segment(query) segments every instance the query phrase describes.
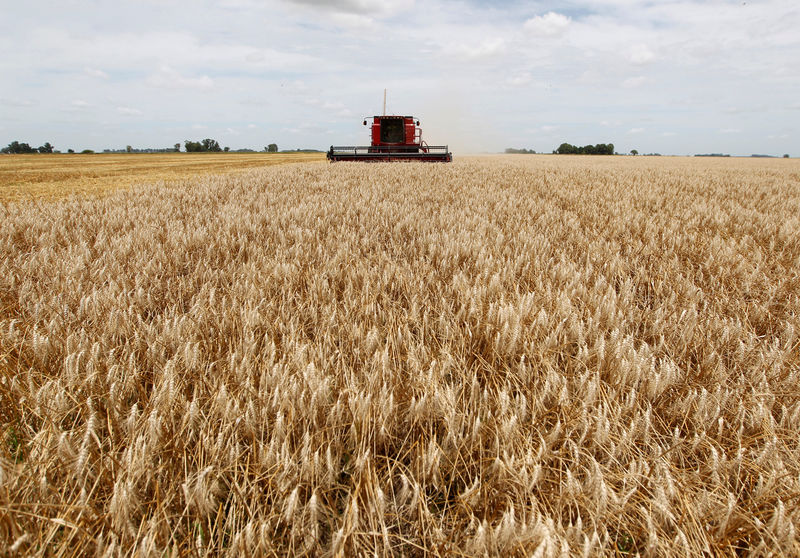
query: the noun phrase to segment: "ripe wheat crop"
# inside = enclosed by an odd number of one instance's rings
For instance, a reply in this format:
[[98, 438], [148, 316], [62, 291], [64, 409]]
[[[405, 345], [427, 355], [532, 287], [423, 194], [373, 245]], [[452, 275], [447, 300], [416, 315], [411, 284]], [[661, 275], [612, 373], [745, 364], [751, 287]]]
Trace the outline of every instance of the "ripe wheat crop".
[[0, 205], [0, 550], [31, 555], [510, 555], [799, 555], [800, 518], [800, 168], [796, 161], [589, 158], [547, 157], [461, 159], [452, 164], [293, 165], [121, 191], [99, 198]]

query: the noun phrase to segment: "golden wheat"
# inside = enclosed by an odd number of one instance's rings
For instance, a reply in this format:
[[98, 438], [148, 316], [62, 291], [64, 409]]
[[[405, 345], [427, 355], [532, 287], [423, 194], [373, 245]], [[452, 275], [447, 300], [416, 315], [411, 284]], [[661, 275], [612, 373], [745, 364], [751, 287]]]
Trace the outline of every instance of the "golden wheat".
[[4, 438], [0, 462], [0, 547], [23, 554], [440, 555], [755, 554], [798, 555], [800, 472], [800, 340], [800, 168], [795, 161], [549, 157], [462, 159], [453, 164], [301, 165], [194, 179], [90, 199], [0, 206], [0, 421]]
[[324, 153], [172, 153], [125, 154], [60, 154], [0, 155], [0, 203], [4, 203], [24, 200], [50, 200], [74, 196], [98, 196], [124, 188], [141, 188], [145, 185], [158, 181], [169, 181], [206, 173], [236, 173], [246, 169], [296, 162], [324, 161]]

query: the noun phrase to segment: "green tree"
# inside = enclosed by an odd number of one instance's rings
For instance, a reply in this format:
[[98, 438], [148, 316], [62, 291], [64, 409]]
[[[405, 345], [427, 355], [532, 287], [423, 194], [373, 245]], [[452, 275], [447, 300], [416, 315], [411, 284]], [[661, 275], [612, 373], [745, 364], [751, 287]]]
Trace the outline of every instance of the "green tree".
[[41, 146], [37, 149], [39, 153], [53, 153], [54, 149], [54, 147], [48, 142], [45, 143], [45, 144]]
[[783, 158], [789, 158], [789, 154], [785, 154], [784, 153]]
[[203, 148], [202, 151], [211, 152], [218, 152], [223, 151], [216, 140], [209, 138], [205, 138], [207, 139], [202, 140], [202, 144]]
[[131, 153], [132, 151], [132, 147], [131, 145], [127, 145], [126, 147], [126, 151], [127, 153]]
[[27, 143], [21, 142], [15, 140], [11, 142], [8, 146], [2, 149], [2, 153], [17, 154], [23, 154], [36, 153], [36, 150]]
[[175, 145], [174, 143], [174, 151], [176, 152], [180, 152], [180, 143], [176, 143]]
[[633, 149], [630, 151], [631, 155], [635, 155], [634, 156], [638, 155], [638, 150], [634, 149]]
[[227, 153], [228, 152], [230, 151], [230, 147], [229, 146], [225, 146], [223, 150], [223, 151]]
[[266, 150], [271, 153], [275, 153], [278, 152], [278, 145], [274, 143], [270, 143], [272, 144], [269, 144]]
[[207, 138], [199, 142], [195, 142], [188, 140], [184, 141], [186, 152], [221, 152], [222, 150], [217, 141], [209, 138]]

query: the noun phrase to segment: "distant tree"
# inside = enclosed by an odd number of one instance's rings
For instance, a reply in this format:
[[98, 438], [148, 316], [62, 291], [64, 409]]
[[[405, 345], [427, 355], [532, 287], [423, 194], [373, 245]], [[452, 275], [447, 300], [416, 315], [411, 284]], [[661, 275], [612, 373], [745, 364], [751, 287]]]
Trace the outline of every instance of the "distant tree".
[[785, 154], [784, 153], [783, 158], [789, 158], [789, 154]]
[[71, 154], [75, 153], [74, 149], [70, 148], [67, 151], [67, 153]]
[[229, 146], [225, 146], [223, 150], [223, 151], [227, 153], [228, 152], [230, 151], [230, 147]]
[[278, 145], [274, 143], [268, 144], [267, 151], [271, 153], [275, 153], [278, 152]]
[[81, 154], [93, 154], [95, 153], [94, 150], [90, 149], [85, 149], [81, 151]]
[[2, 149], [2, 153], [17, 154], [23, 154], [36, 153], [37, 151], [31, 147], [28, 143], [22, 143], [16, 140], [11, 142], [8, 146]]
[[176, 152], [180, 152], [180, 143], [176, 143], [175, 145], [174, 143], [174, 151]]
[[222, 150], [217, 141], [209, 138], [207, 138], [202, 141], [203, 151], [212, 152], [218, 152], [222, 151]]
[[127, 153], [131, 153], [133, 150], [131, 145], [127, 145], [126, 147], [126, 151]]
[[576, 154], [599, 155], [614, 155], [614, 147], [613, 143], [605, 144], [587, 145], [579, 147], [568, 143], [563, 143], [552, 153], [563, 154]]
[[37, 149], [39, 153], [53, 153], [54, 149], [54, 147], [48, 142], [45, 143], [45, 144], [41, 146]]
[[633, 149], [630, 151], [631, 155], [635, 155], [634, 156], [638, 155], [638, 151], [635, 149]]
[[217, 141], [209, 138], [207, 138], [199, 142], [195, 142], [188, 140], [184, 141], [186, 152], [221, 152], [222, 150]]

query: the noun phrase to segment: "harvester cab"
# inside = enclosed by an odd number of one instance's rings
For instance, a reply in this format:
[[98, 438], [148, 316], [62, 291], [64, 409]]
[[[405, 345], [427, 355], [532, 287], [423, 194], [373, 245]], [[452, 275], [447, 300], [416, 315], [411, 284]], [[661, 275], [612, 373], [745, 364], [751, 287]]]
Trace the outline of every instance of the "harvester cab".
[[[418, 121], [412, 116], [376, 116], [371, 117], [371, 144], [367, 146], [331, 146], [327, 154], [327, 159], [333, 162], [340, 161], [366, 161], [370, 162], [397, 161], [452, 162], [452, 155], [447, 146], [429, 146], [422, 139], [422, 132]], [[363, 125], [368, 125], [370, 119], [365, 119]]]

